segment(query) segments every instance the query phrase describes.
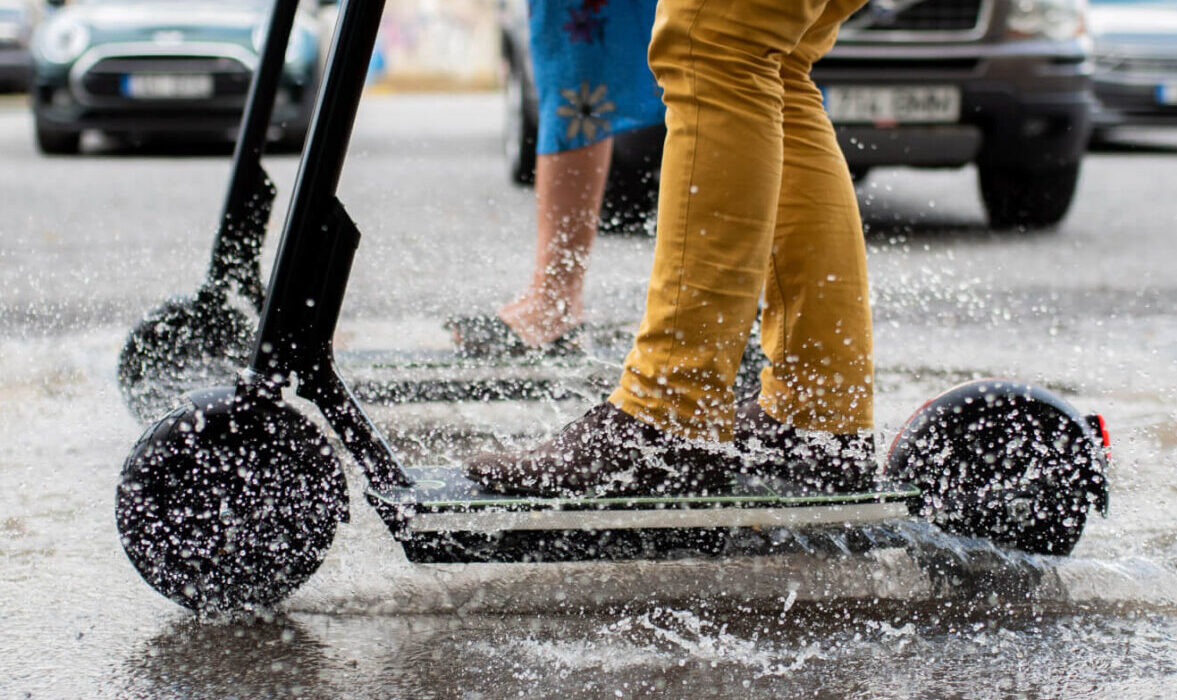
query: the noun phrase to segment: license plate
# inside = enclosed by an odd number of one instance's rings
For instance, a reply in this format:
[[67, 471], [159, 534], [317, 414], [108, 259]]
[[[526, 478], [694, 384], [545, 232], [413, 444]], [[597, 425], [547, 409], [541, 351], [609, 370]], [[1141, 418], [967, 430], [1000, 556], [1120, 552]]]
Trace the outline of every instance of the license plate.
[[1177, 82], [1158, 85], [1156, 89], [1156, 98], [1158, 103], [1162, 105], [1177, 105]]
[[203, 74], [129, 74], [122, 77], [122, 95], [138, 99], [197, 99], [211, 97], [214, 91], [213, 79], [211, 75]]
[[832, 121], [836, 123], [869, 123], [879, 125], [888, 125], [910, 123], [951, 123], [959, 121], [961, 109], [961, 96], [959, 88], [952, 86], [901, 86], [873, 87], [856, 86], [852, 87], [827, 87], [823, 89], [825, 105]]

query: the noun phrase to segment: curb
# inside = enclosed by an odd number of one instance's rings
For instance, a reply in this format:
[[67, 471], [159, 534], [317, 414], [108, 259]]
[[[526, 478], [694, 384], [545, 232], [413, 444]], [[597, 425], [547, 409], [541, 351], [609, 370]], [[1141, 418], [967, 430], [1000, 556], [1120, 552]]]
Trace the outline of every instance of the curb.
[[6, 93], [0, 95], [0, 111], [15, 111], [18, 109], [25, 109], [29, 107], [29, 96], [24, 93]]

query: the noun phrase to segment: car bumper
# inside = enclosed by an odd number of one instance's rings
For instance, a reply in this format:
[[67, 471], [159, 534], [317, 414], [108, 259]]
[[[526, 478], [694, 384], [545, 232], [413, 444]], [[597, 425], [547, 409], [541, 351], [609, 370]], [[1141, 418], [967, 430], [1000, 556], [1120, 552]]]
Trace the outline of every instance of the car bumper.
[[32, 67], [31, 57], [27, 49], [19, 48], [0, 48], [0, 84], [7, 86], [27, 87], [31, 79]]
[[1095, 106], [1090, 64], [1080, 45], [1061, 53], [1056, 45], [1029, 44], [1020, 48], [1004, 46], [995, 54], [975, 54], [975, 47], [857, 47], [832, 54], [813, 69], [814, 80], [821, 86], [958, 86], [960, 90], [960, 117], [955, 123], [898, 125], [835, 124], [840, 143], [851, 167], [906, 165], [929, 167], [953, 167], [979, 161], [1015, 167], [1049, 167], [1077, 162], [1082, 157], [1092, 126], [1091, 116]]
[[1096, 126], [1103, 127], [1122, 125], [1177, 125], [1177, 74], [1168, 77], [1158, 76], [1116, 79], [1098, 76], [1095, 83], [1095, 92], [1098, 102], [1094, 117]]
[[[36, 119], [42, 126], [58, 130], [94, 130], [141, 135], [157, 133], [196, 133], [233, 135], [239, 127], [244, 108], [244, 99], [205, 101], [161, 101], [136, 103], [128, 100], [123, 104], [88, 105], [78, 101], [67, 86], [35, 85], [32, 91]], [[285, 134], [305, 132], [309, 124], [313, 95], [306, 87], [280, 87], [271, 122]]]
[[898, 126], [835, 125], [839, 142], [850, 166], [910, 165], [920, 167], [955, 167], [983, 159], [990, 162], [1028, 168], [1056, 166], [1075, 162], [1081, 158], [1091, 129], [1094, 103], [1089, 94], [1069, 94], [1038, 96], [1028, 99], [998, 90], [965, 90], [962, 94], [962, 119], [960, 123]]

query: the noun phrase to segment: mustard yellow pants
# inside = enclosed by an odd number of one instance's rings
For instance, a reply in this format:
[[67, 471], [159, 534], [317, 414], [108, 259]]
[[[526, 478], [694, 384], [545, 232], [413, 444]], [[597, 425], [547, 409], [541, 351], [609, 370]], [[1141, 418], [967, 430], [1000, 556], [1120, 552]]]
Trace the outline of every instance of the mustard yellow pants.
[[762, 371], [760, 404], [773, 418], [796, 427], [843, 433], [873, 428], [872, 337], [864, 242], [856, 198], [849, 172], [810, 72], [813, 63], [832, 48], [840, 24], [865, 0], [660, 0], [649, 51], [650, 66], [665, 93], [667, 133], [662, 166], [655, 256], [643, 320], [611, 403], [641, 420], [685, 437], [729, 440], [734, 409], [731, 387], [763, 293], [762, 346], [771, 363]]

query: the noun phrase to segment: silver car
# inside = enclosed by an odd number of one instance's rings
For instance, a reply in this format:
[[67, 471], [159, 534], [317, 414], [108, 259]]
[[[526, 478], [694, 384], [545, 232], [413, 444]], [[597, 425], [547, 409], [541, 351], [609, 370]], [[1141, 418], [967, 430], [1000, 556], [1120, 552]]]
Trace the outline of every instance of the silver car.
[[1093, 39], [1095, 63], [1095, 89], [1099, 104], [1095, 117], [1097, 128], [1101, 134], [1118, 125], [1177, 125], [1177, 0], [1090, 0], [1090, 29]]
[[31, 69], [31, 58], [29, 44], [34, 22], [34, 13], [31, 4], [25, 0], [0, 0], [0, 91], [24, 90], [27, 86]]

